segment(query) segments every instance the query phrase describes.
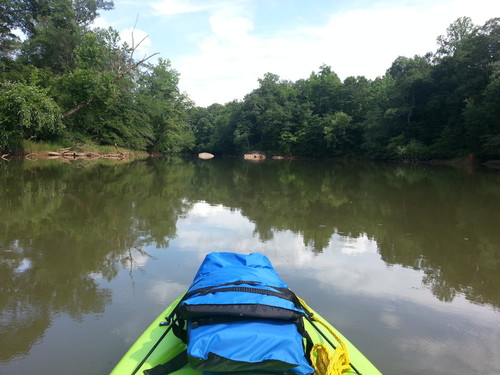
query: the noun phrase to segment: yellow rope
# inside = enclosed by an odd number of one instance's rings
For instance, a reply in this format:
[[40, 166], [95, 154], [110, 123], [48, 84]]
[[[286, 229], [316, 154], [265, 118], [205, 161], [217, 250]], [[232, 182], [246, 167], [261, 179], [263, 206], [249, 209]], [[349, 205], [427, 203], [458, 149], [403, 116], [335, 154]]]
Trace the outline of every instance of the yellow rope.
[[299, 300], [307, 311], [312, 314], [311, 318], [325, 327], [339, 344], [332, 354], [329, 348], [326, 344], [319, 343], [314, 345], [310, 354], [310, 358], [315, 371], [314, 375], [339, 375], [351, 369], [348, 350], [345, 344], [335, 332], [323, 321], [317, 318], [313, 311], [300, 297]]

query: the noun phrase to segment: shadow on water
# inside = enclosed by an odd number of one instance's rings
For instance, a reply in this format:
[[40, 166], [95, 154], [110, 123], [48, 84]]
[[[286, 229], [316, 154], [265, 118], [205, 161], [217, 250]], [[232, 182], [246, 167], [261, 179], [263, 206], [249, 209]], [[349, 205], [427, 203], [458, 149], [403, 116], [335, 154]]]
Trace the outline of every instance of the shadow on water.
[[500, 201], [500, 173], [482, 170], [469, 174], [452, 168], [307, 161], [251, 163], [231, 159], [204, 161], [196, 159], [166, 158], [114, 166], [86, 164], [82, 167], [51, 162], [0, 163], [0, 361], [6, 361], [26, 353], [44, 334], [54, 316], [64, 314], [76, 320], [89, 313], [102, 313], [112, 298], [112, 291], [99, 286], [92, 275], [98, 273], [108, 280], [115, 278], [121, 267], [130, 267], [132, 248], [148, 256], [145, 247], [152, 245], [166, 249], [175, 237], [177, 220], [188, 214], [194, 203], [201, 201], [239, 211], [255, 225], [255, 233], [262, 241], [271, 240], [276, 232], [287, 230], [302, 236], [305, 247], [318, 254], [325, 250], [335, 234], [355, 238], [365, 236], [376, 241], [380, 255], [387, 265], [400, 265], [425, 272], [423, 281], [441, 301], [452, 301], [458, 293], [477, 304], [487, 304], [499, 309], [500, 259], [498, 220]]

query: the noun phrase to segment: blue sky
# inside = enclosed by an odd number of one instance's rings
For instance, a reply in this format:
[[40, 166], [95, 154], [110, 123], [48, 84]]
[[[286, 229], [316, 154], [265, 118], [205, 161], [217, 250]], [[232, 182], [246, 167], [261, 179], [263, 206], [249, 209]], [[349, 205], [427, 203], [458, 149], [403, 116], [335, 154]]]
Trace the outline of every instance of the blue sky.
[[161, 58], [169, 59], [181, 76], [179, 86], [197, 105], [207, 106], [213, 103], [225, 103], [235, 99], [240, 100], [258, 86], [258, 79], [268, 72], [275, 73], [283, 79], [294, 81], [307, 77], [323, 64], [331, 66], [341, 79], [351, 76], [363, 75], [371, 79], [382, 76], [398, 56], [411, 56], [436, 50], [436, 40], [457, 17], [469, 16], [475, 24], [482, 25], [488, 19], [500, 16], [500, 1], [494, 0], [318, 0], [115, 0], [115, 10], [102, 13], [95, 25], [103, 27], [111, 26], [121, 32], [122, 40], [129, 40], [135, 23], [134, 41], [148, 36], [136, 53], [137, 58], [159, 51]]

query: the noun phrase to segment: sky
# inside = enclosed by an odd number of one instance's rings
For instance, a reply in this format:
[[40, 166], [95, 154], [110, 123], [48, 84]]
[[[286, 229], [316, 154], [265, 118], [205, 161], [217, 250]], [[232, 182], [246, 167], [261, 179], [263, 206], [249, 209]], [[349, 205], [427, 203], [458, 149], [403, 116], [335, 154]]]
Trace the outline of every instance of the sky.
[[295, 81], [307, 78], [322, 65], [328, 65], [343, 80], [350, 76], [364, 76], [370, 79], [382, 76], [398, 56], [411, 57], [437, 51], [436, 37], [445, 34], [447, 27], [459, 17], [469, 16], [475, 25], [482, 25], [489, 19], [500, 16], [500, 0], [114, 0], [114, 10], [102, 12], [94, 24], [99, 27], [112, 27], [120, 32], [122, 40], [131, 43], [133, 33], [135, 43], [146, 37], [134, 54], [138, 59], [158, 52], [158, 57], [170, 60], [173, 68], [180, 73], [179, 89], [184, 92], [199, 106], [208, 106], [214, 103], [224, 104], [234, 100], [239, 100], [259, 86], [258, 79], [268, 72], [276, 74], [283, 80]]

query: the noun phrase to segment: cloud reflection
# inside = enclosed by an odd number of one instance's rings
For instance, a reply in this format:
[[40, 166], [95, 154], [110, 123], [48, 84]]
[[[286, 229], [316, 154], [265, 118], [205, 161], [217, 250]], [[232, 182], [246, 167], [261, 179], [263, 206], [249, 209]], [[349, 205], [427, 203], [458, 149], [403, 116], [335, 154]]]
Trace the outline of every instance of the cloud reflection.
[[[200, 261], [206, 253], [213, 251], [232, 251], [245, 253], [254, 252], [260, 252], [266, 254], [277, 268], [303, 269], [305, 274], [313, 276], [318, 282], [326, 287], [333, 285], [339, 290], [364, 292], [372, 294], [380, 289], [380, 283], [376, 283], [373, 276], [378, 273], [376, 267], [386, 269], [382, 262], [373, 262], [373, 259], [381, 260], [377, 253], [377, 242], [363, 234], [358, 237], [345, 236], [335, 233], [331, 238], [328, 245], [321, 254], [316, 254], [305, 244], [302, 234], [286, 230], [273, 232], [272, 240], [262, 241], [255, 232], [255, 225], [242, 215], [240, 211], [231, 210], [220, 205], [213, 206], [203, 202], [193, 204], [193, 208], [184, 218], [179, 220], [177, 225], [178, 238], [171, 244], [186, 249], [193, 249], [200, 253]], [[389, 285], [394, 282], [391, 280], [384, 289], [390, 290]], [[373, 285], [379, 285], [374, 290]]]
[[154, 281], [152, 286], [148, 289], [148, 293], [152, 300], [162, 306], [164, 307], [165, 301], [172, 301], [185, 291], [185, 285], [175, 282], [169, 282], [161, 279]]
[[[212, 205], [202, 201], [193, 204], [192, 208], [177, 224], [178, 237], [170, 245], [181, 248], [185, 251], [197, 253], [200, 263], [207, 253], [214, 251], [231, 251], [245, 253], [260, 252], [268, 256], [279, 272], [294, 272], [298, 270], [326, 293], [365, 295], [388, 300], [401, 299], [441, 310], [447, 310], [449, 305], [434, 298], [422, 283], [423, 271], [411, 269], [398, 265], [388, 266], [381, 258], [378, 252], [379, 247], [376, 241], [365, 234], [353, 237], [335, 232], [331, 237], [327, 246], [322, 253], [314, 253], [311, 247], [305, 244], [302, 234], [286, 230], [274, 230], [271, 240], [261, 240], [255, 230], [255, 224], [242, 215], [241, 211], [227, 208], [222, 205]], [[398, 325], [396, 316], [388, 314], [380, 317], [380, 321], [387, 326], [394, 327]], [[455, 302], [456, 306], [470, 305], [463, 297], [457, 297]]]
[[[257, 229], [257, 223], [247, 218], [245, 210], [231, 209], [221, 204], [213, 205], [203, 201], [193, 203], [191, 210], [177, 221], [177, 237], [169, 244], [174, 248], [179, 249], [185, 266], [193, 273], [206, 254], [212, 251], [260, 252], [268, 256], [280, 275], [294, 291], [305, 298], [317, 311], [335, 324], [357, 344], [370, 341], [372, 346], [385, 353], [396, 353], [401, 361], [380, 367], [387, 373], [404, 373], [409, 368], [428, 372], [444, 363], [456, 372], [469, 366], [472, 373], [475, 367], [465, 363], [464, 358], [456, 356], [464, 348], [469, 348], [471, 363], [482, 363], [489, 358], [488, 369], [498, 369], [498, 361], [494, 359], [496, 334], [490, 330], [499, 316], [496, 312], [472, 303], [463, 295], [458, 293], [452, 301], [447, 302], [437, 298], [423, 281], [426, 269], [387, 262], [382, 257], [381, 245], [372, 237], [364, 232], [353, 234], [336, 228], [322, 224], [318, 229], [332, 233], [319, 253], [307, 243], [302, 230], [280, 229], [279, 223], [269, 227], [269, 235], [264, 238]], [[477, 340], [487, 341], [488, 352], [481, 352], [475, 348]], [[158, 286], [158, 290], [164, 290], [169, 286]], [[262, 213], [262, 217], [266, 217], [272, 213]], [[421, 357], [426, 359], [425, 365], [421, 363]]]

